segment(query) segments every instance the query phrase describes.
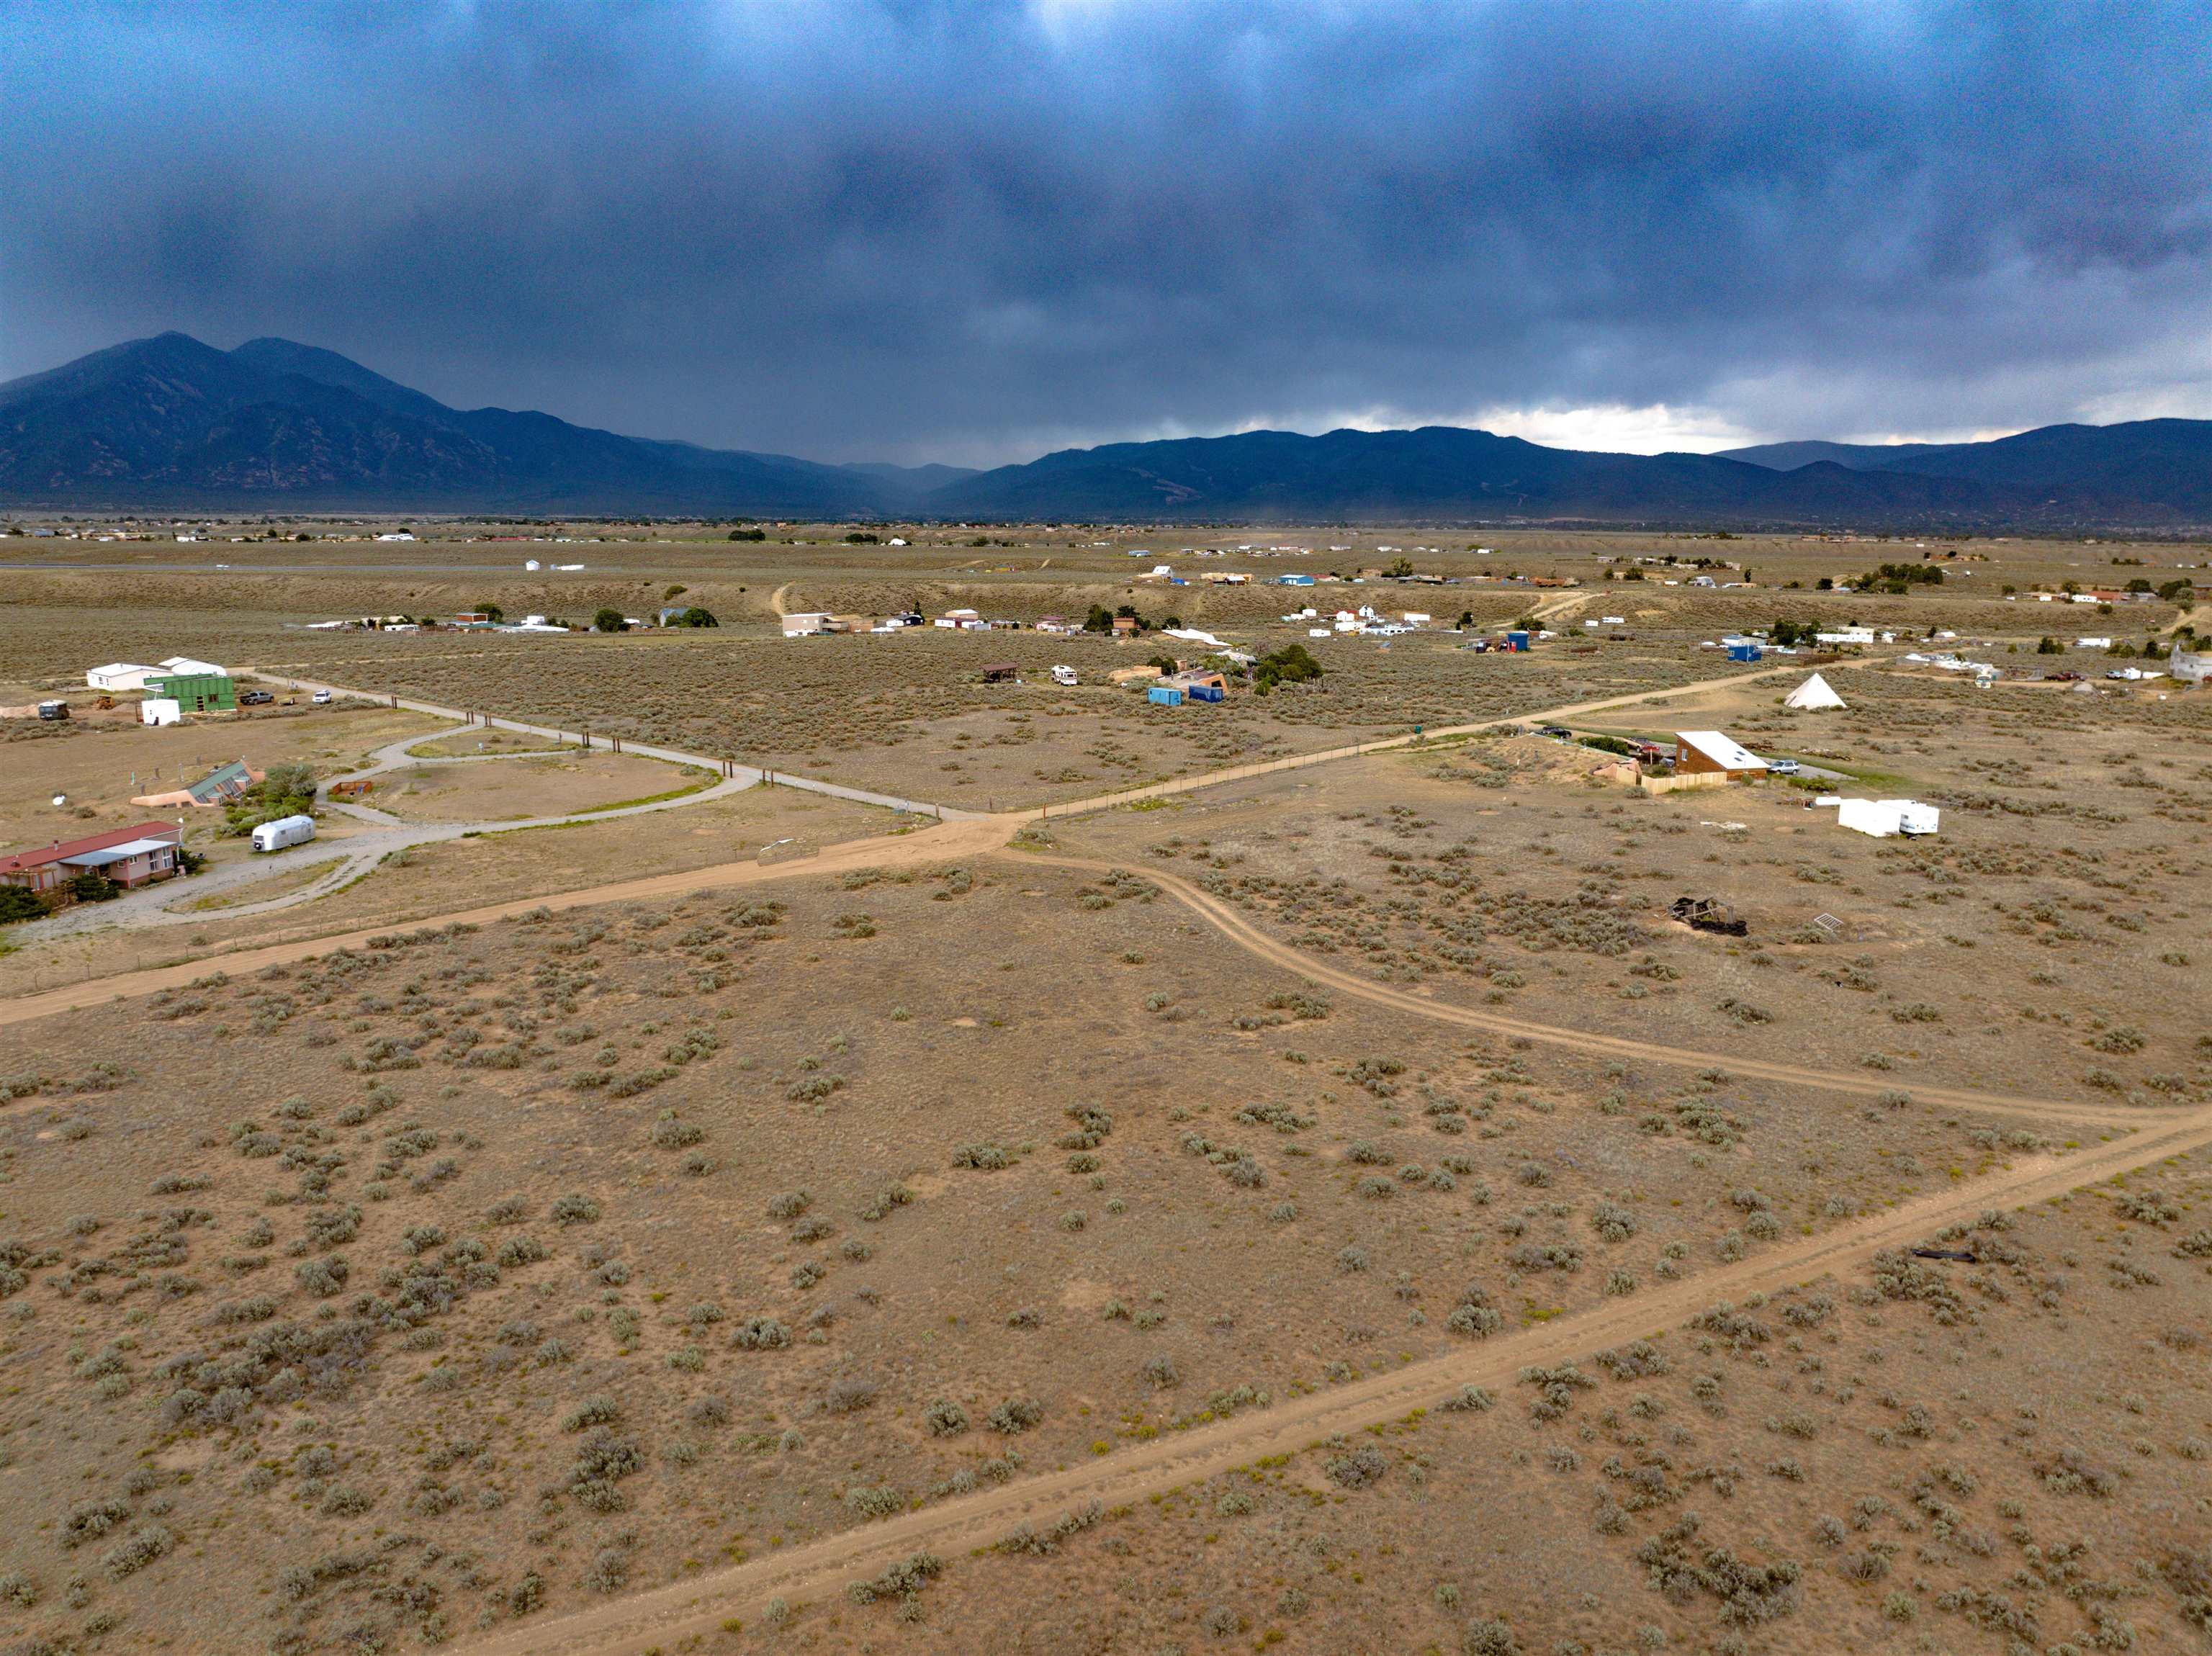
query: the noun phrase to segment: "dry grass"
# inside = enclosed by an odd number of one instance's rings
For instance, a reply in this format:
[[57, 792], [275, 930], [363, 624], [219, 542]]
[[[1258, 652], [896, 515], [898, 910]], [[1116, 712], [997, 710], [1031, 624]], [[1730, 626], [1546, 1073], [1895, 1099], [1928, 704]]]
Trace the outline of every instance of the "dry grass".
[[[96, 1500], [121, 1502], [118, 1536], [160, 1523], [173, 1555], [119, 1580], [89, 1571], [97, 1609], [204, 1641], [270, 1586], [284, 1627], [313, 1639], [365, 1620], [394, 1638], [434, 1611], [449, 1633], [591, 1598], [615, 1546], [634, 1585], [866, 1520], [868, 1514], [1446, 1350], [1496, 1324], [1540, 1318], [1765, 1243], [1756, 1214], [1817, 1230], [1832, 1190], [1896, 1191], [1894, 1156], [1967, 1156], [1978, 1124], [1904, 1107], [1859, 1125], [1785, 1091], [1549, 1059], [1305, 994], [1126, 883], [994, 864], [907, 881], [793, 882], [771, 907], [757, 895], [422, 937], [271, 976], [50, 1021], [0, 1044], [18, 1098], [4, 1113], [11, 1216], [26, 1264], [9, 1473], [32, 1519], [5, 1561], [41, 1584], [41, 1628], [76, 1626], [60, 1587], [92, 1553], [56, 1545], [70, 1512]], [[413, 1608], [376, 1601], [378, 1579], [334, 1562], [363, 1555], [436, 1588]], [[174, 1574], [219, 1545], [234, 1571], [178, 1609]], [[1638, 1124], [1650, 1111], [1731, 1127], [1653, 1140]], [[227, 1375], [273, 1333], [280, 1356]]]

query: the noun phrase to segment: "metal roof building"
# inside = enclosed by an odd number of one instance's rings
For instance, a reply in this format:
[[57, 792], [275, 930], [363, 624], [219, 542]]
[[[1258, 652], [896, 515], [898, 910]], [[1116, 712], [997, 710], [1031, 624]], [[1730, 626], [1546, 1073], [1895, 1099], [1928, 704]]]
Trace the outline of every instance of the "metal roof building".
[[1723, 732], [1717, 731], [1677, 731], [1676, 769], [1678, 773], [1724, 773], [1732, 777], [1765, 773], [1768, 767], [1765, 762]]

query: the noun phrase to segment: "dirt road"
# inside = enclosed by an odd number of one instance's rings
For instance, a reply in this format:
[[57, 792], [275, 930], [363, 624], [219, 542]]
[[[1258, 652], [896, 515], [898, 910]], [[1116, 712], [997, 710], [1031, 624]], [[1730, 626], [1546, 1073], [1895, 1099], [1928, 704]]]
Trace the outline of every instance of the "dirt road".
[[983, 1490], [704, 1576], [551, 1620], [530, 1622], [463, 1647], [483, 1656], [635, 1656], [717, 1629], [726, 1617], [753, 1621], [769, 1599], [821, 1600], [919, 1550], [953, 1560], [997, 1540], [1022, 1521], [1042, 1525], [1094, 1500], [1110, 1507], [1232, 1470], [1264, 1456], [1299, 1453], [1325, 1437], [1435, 1406], [1467, 1383], [1509, 1392], [1522, 1365], [1558, 1363], [1676, 1325], [1717, 1301], [1776, 1290], [1840, 1270], [1881, 1248], [1910, 1245], [1955, 1221], [1971, 1221], [1986, 1208], [2021, 1205], [2059, 1195], [2160, 1158], [2212, 1145], [2212, 1112], [2198, 1111], [2061, 1159], [2042, 1157], [1816, 1237], [1774, 1246], [1758, 1257], [1458, 1350], [1445, 1356], [1188, 1432], [1126, 1447], [1103, 1459]]
[[[1734, 1053], [1663, 1046], [1644, 1040], [1536, 1023], [1510, 1014], [1478, 1010], [1400, 991], [1332, 966], [1263, 932], [1231, 904], [1215, 898], [1187, 880], [1160, 870], [1040, 853], [1021, 853], [1022, 860], [1099, 873], [1123, 872], [1156, 884], [1202, 917], [1248, 952], [1318, 986], [1403, 1013], [1587, 1052], [1698, 1069], [1717, 1067], [1738, 1076], [1870, 1098], [1898, 1089], [1897, 1080], [1797, 1065]], [[2145, 1111], [2129, 1106], [2070, 1101], [1915, 1083], [1911, 1089], [1916, 1101], [1927, 1104], [2131, 1128], [2148, 1119]]]
[[1000, 846], [1010, 828], [1003, 820], [981, 819], [930, 825], [911, 832], [837, 844], [810, 858], [766, 864], [749, 860], [549, 895], [520, 899], [422, 919], [228, 951], [170, 966], [101, 978], [0, 1003], [0, 1027], [26, 1022], [53, 1014], [179, 986], [216, 970], [236, 975], [362, 946], [374, 935], [457, 924], [482, 925], [540, 909], [559, 912], [611, 902], [667, 898], [857, 868], [904, 868], [976, 856]]
[[[1129, 1446], [1103, 1459], [972, 1494], [726, 1570], [555, 1619], [528, 1622], [467, 1647], [492, 1656], [631, 1656], [715, 1630], [726, 1617], [752, 1617], [769, 1599], [822, 1598], [919, 1550], [951, 1556], [995, 1540], [1020, 1521], [1045, 1522], [1084, 1502], [1122, 1503], [1438, 1402], [1465, 1383], [1509, 1388], [1522, 1365], [1560, 1361], [1677, 1325], [1715, 1300], [1778, 1289], [1842, 1268], [1878, 1249], [1907, 1244], [1986, 1208], [2032, 1204], [2167, 1156], [2212, 1146], [2212, 1110], [2138, 1111], [1954, 1088], [1916, 1086], [1923, 1102], [2120, 1129], [2112, 1141], [2060, 1157], [2041, 1156], [1816, 1236], [1778, 1244], [1751, 1258], [1382, 1374], [1150, 1443]], [[1888, 1089], [1882, 1081], [1726, 1053], [1667, 1048], [1459, 1007], [1373, 983], [1305, 956], [1262, 932], [1233, 907], [1176, 876], [1135, 869], [1258, 959], [1338, 993], [1403, 1013], [1583, 1051], [1700, 1067], [1864, 1097]], [[1009, 851], [1007, 839], [1042, 811], [942, 822], [917, 831], [842, 844], [802, 862], [736, 864], [462, 911], [419, 924], [485, 923], [542, 907], [560, 910], [735, 887], [855, 868], [911, 866], [994, 853], [1102, 874], [1120, 864]], [[0, 1003], [0, 1026], [181, 985], [214, 968], [240, 973], [365, 944], [372, 930], [257, 948]], [[1164, 784], [1067, 808], [1089, 810], [1408, 743], [1411, 737]], [[1772, 676], [1767, 671], [1562, 707], [1525, 718], [1556, 719]], [[1461, 726], [1436, 735], [1474, 732], [1518, 719]]]
[[1804, 670], [1794, 664], [1560, 706], [1486, 720], [1423, 729], [1421, 732], [1382, 738], [1156, 783], [1115, 793], [1033, 809], [1017, 814], [1026, 820], [1060, 819], [1154, 798], [1169, 797], [1238, 780], [1381, 752], [1388, 752], [1509, 727], [1554, 723], [1593, 713], [1735, 686]]

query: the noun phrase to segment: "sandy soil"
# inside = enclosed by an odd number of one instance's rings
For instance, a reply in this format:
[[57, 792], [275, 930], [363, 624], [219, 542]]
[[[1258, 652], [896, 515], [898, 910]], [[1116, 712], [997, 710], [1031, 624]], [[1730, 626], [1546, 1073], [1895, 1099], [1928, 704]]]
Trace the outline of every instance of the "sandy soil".
[[[408, 822], [495, 822], [585, 811], [712, 784], [714, 775], [659, 761], [597, 750], [565, 756], [404, 767], [380, 776], [370, 804]], [[449, 738], [442, 746], [466, 741]]]

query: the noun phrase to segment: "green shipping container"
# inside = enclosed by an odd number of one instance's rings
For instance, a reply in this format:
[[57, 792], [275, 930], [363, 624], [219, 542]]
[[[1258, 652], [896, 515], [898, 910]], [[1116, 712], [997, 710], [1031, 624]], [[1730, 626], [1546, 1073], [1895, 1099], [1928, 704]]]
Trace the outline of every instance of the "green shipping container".
[[150, 698], [176, 699], [183, 713], [236, 710], [234, 682], [227, 675], [173, 675], [148, 678], [145, 694]]

